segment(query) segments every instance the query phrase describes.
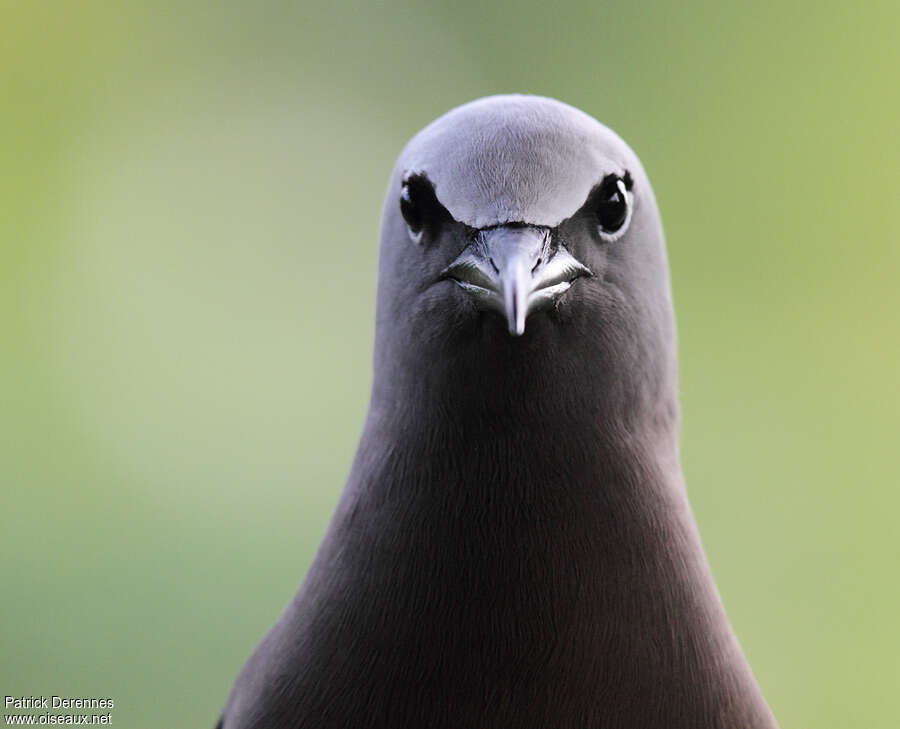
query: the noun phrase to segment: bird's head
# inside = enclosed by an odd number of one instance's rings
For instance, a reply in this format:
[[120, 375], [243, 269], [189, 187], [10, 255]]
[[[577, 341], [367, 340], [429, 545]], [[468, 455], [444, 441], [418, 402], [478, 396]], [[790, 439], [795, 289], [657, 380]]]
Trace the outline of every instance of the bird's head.
[[399, 158], [389, 186], [383, 218], [379, 289], [378, 338], [381, 349], [375, 361], [395, 359], [399, 351], [419, 353], [422, 366], [468, 357], [470, 362], [490, 360], [495, 370], [514, 361], [552, 367], [554, 358], [610, 369], [623, 364], [670, 368], [674, 367], [674, 334], [664, 241], [654, 196], [638, 158], [617, 135], [582, 111], [544, 97], [512, 95], [485, 98], [454, 109], [427, 126], [409, 142]]

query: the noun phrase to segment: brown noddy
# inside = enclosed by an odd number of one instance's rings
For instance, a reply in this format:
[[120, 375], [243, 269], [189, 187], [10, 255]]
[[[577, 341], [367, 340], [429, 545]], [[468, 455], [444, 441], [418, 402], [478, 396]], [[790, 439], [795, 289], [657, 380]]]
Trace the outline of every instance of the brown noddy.
[[639, 159], [619, 137], [588, 115], [561, 102], [532, 96], [495, 96], [454, 108], [415, 136], [400, 155], [389, 186], [382, 222], [373, 393], [355, 461], [326, 536], [298, 594], [252, 654], [235, 683], [219, 725], [225, 729], [508, 729], [769, 729], [777, 727], [723, 610], [689, 507], [679, 460], [675, 328], [664, 239], [654, 195]]

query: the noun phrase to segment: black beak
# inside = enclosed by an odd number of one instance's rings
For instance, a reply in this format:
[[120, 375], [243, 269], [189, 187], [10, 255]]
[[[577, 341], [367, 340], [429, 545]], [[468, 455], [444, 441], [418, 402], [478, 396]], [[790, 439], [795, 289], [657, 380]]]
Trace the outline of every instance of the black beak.
[[555, 246], [549, 228], [526, 225], [503, 225], [478, 231], [474, 241], [442, 272], [442, 277], [452, 279], [472, 296], [481, 308], [494, 311], [506, 319], [510, 334], [517, 336], [524, 334], [526, 318], [532, 312], [552, 305], [568, 290], [575, 279], [593, 274], [561, 246]]

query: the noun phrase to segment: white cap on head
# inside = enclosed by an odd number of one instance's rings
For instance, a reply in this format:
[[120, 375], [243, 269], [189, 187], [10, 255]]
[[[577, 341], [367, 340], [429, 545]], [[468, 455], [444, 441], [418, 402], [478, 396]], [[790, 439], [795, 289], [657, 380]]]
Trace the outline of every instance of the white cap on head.
[[[430, 124], [412, 139], [401, 154], [398, 164], [404, 176], [422, 172], [433, 184], [439, 201], [455, 219], [476, 229], [512, 222], [553, 227], [576, 212], [592, 189], [605, 174], [619, 173], [638, 163], [635, 155], [620, 137], [586, 113], [564, 103], [544, 97], [520, 95], [498, 95], [477, 100], [453, 109]], [[546, 138], [552, 132], [552, 143]]]

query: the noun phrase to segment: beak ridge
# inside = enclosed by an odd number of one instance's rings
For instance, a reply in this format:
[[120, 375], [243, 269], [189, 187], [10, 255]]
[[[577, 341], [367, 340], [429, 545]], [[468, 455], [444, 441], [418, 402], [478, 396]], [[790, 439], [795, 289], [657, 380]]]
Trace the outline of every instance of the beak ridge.
[[510, 333], [518, 336], [524, 333], [529, 291], [529, 282], [527, 278], [527, 272], [523, 272], [523, 266], [516, 266], [516, 270], [510, 272], [502, 278], [504, 308]]

